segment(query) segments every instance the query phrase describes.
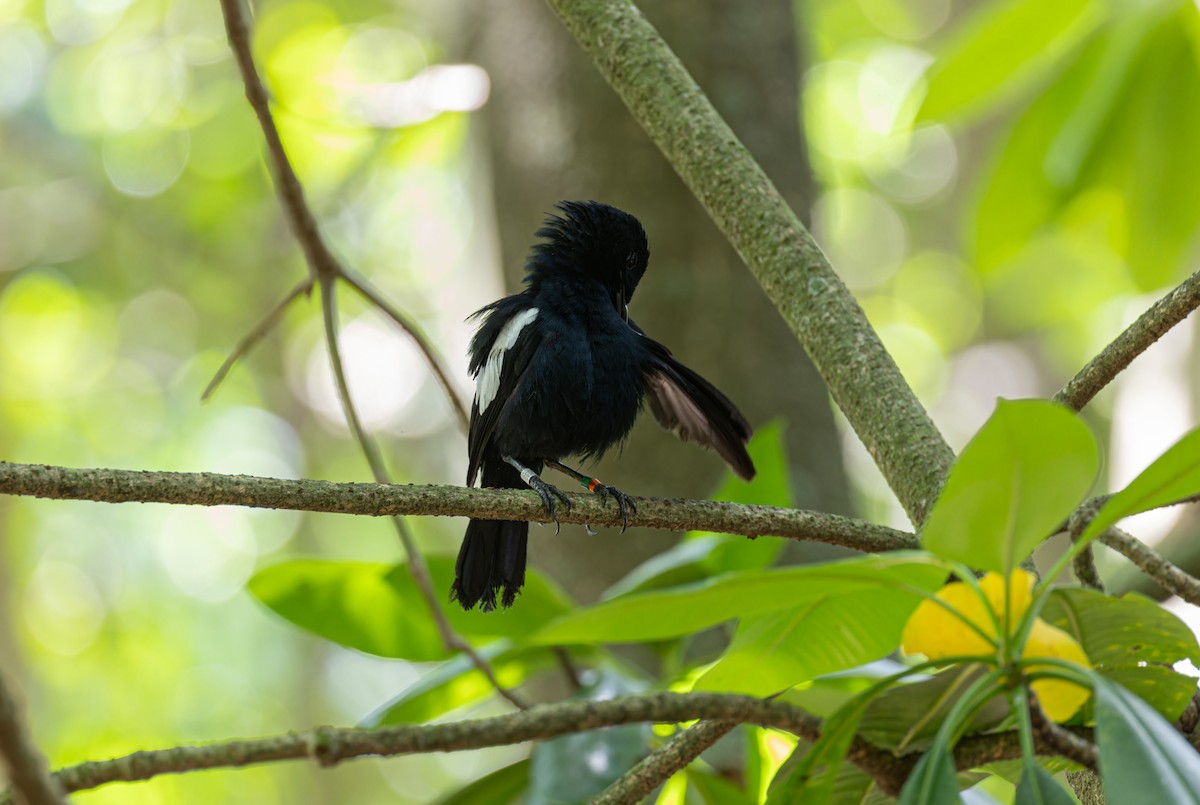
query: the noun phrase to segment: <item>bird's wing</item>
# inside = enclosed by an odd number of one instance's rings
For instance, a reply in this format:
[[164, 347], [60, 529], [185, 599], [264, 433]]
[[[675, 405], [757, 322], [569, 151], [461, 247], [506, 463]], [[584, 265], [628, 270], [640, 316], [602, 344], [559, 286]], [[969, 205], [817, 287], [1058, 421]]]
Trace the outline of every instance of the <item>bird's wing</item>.
[[539, 315], [539, 309], [526, 304], [501, 307], [497, 305], [483, 309], [490, 313], [472, 343], [470, 368], [476, 379], [476, 391], [472, 405], [468, 439], [469, 465], [467, 479], [468, 487], [473, 483], [482, 461], [484, 450], [496, 426], [501, 411], [516, 389], [541, 341], [540, 328], [533, 326]]
[[649, 398], [650, 407], [658, 422], [686, 442], [691, 441], [716, 451], [742, 479], [749, 481], [755, 476], [755, 467], [745, 448], [752, 432], [750, 425], [732, 402], [704, 378], [675, 359], [665, 346], [649, 338], [631, 321], [630, 326], [642, 336], [646, 354], [643, 364], [643, 379]]

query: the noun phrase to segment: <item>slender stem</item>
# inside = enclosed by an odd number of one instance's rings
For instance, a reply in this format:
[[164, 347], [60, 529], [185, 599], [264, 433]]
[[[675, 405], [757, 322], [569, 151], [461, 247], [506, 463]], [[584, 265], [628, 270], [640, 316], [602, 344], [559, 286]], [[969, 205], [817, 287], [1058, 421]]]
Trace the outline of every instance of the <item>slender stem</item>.
[[640, 802], [675, 773], [686, 767], [698, 756], [737, 726], [737, 722], [707, 720], [677, 732], [665, 745], [642, 760], [592, 800], [588, 805], [630, 805]]
[[1060, 390], [1053, 399], [1076, 411], [1080, 410], [1137, 357], [1200, 305], [1200, 272], [1196, 272], [1149, 308]]
[[663, 39], [630, 0], [547, 0], [562, 21], [747, 264], [809, 354], [839, 405], [914, 523], [921, 523], [940, 489], [954, 456], [880, 341], [859, 306], [773, 184], [724, 121]]
[[[453, 629], [440, 605], [440, 598], [434, 590], [427, 563], [416, 545], [410, 529], [402, 517], [393, 515], [392, 520], [408, 558], [407, 568], [425, 601], [443, 642], [448, 650], [458, 650], [468, 655], [473, 663], [485, 676], [498, 693], [518, 708], [528, 707], [523, 697], [501, 684], [490, 664], [464, 639]], [[324, 331], [335, 383], [347, 421], [369, 464], [377, 483], [388, 484], [390, 479], [386, 466], [377, 444], [363, 426], [352, 399], [345, 373], [338, 340], [335, 279], [321, 279], [321, 290]]]
[[469, 427], [469, 421], [467, 409], [450, 380], [443, 362], [439, 359], [430, 360], [429, 356], [436, 356], [437, 352], [418, 326], [405, 315], [363, 277], [345, 268], [342, 273], [342, 279], [356, 291], [386, 315], [412, 338], [426, 357], [455, 415], [461, 430], [465, 433]]
[[64, 805], [66, 798], [61, 784], [51, 776], [44, 757], [28, 733], [15, 698], [4, 679], [0, 675], [0, 756], [7, 767], [14, 791], [26, 805]]
[[282, 319], [289, 306], [302, 295], [310, 293], [313, 287], [312, 277], [308, 277], [296, 285], [293, 289], [271, 308], [259, 323], [240, 340], [215, 374], [201, 395], [201, 400], [206, 400], [214, 393], [237, 362], [247, 355]]
[[[162, 503], [209, 506], [224, 505], [375, 516], [408, 515], [456, 516], [549, 522], [543, 503], [533, 491], [470, 488], [433, 485], [391, 485], [263, 478], [255, 476], [72, 468], [0, 462], [0, 493], [66, 500], [87, 500], [111, 503]], [[914, 535], [851, 518], [810, 511], [712, 501], [652, 498], [638, 498], [637, 526], [673, 530], [702, 530], [754, 537], [773, 536], [804, 542], [816, 541], [871, 552], [911, 549], [918, 545]], [[607, 507], [591, 493], [570, 494], [572, 509], [558, 512], [562, 523], [620, 526], [620, 515], [613, 506]]]
[[[235, 56], [249, 103], [256, 115], [265, 140], [279, 199], [290, 227], [304, 254], [312, 281], [323, 282], [336, 278], [342, 278], [364, 294], [363, 280], [354, 276], [338, 261], [322, 238], [318, 224], [306, 200], [302, 184], [288, 158], [272, 115], [267, 91], [255, 67], [250, 41], [250, 35], [240, 0], [220, 0], [230, 46]], [[411, 320], [392, 305], [384, 305], [379, 294], [367, 296], [412, 337], [444, 390], [461, 426], [467, 420], [463, 405], [448, 378], [448, 373], [440, 356]]]
[[1200, 581], [1130, 534], [1120, 529], [1110, 528], [1098, 537], [1099, 541], [1124, 556], [1167, 591], [1181, 598], [1194, 606], [1200, 606]]

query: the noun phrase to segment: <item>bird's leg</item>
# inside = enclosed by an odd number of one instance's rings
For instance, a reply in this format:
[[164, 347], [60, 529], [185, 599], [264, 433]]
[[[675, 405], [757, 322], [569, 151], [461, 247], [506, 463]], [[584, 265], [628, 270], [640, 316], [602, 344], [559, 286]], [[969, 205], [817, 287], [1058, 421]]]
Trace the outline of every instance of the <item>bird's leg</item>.
[[603, 484], [597, 479], [586, 475], [556, 460], [546, 460], [546, 465], [554, 468], [576, 479], [582, 486], [595, 494], [600, 495], [605, 506], [610, 495], [617, 500], [623, 524], [622, 533], [627, 529], [629, 521], [629, 510], [632, 510], [636, 515], [637, 507], [634, 499], [615, 487]]
[[552, 519], [556, 526], [556, 535], [561, 531], [561, 525], [557, 516], [557, 509], [555, 498], [562, 501], [568, 510], [572, 507], [569, 497], [559, 489], [545, 482], [532, 470], [510, 456], [503, 456], [503, 460], [519, 471], [522, 480], [540, 495], [547, 513]]

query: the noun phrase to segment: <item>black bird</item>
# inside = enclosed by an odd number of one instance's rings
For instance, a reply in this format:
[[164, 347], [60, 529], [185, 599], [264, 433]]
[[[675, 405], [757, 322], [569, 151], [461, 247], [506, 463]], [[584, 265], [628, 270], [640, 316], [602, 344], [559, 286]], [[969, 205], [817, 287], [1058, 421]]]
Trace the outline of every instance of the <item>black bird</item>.
[[[556, 206], [563, 215], [548, 217], [526, 264], [525, 290], [486, 306], [472, 315], [483, 319], [470, 345], [470, 370], [477, 383], [470, 421], [468, 487], [482, 470], [482, 487], [535, 489], [557, 525], [556, 498], [570, 507], [568, 496], [538, 477], [545, 465], [572, 476], [592, 492], [616, 499], [625, 526], [634, 502], [621, 491], [559, 463], [568, 456], [597, 457], [628, 436], [645, 396], [658, 422], [684, 439], [716, 450], [744, 480], [756, 473], [745, 447], [752, 429], [734, 405], [714, 386], [674, 359], [668, 349], [650, 338], [628, 317], [628, 302], [646, 270], [650, 255], [644, 230], [635, 216], [603, 203], [563, 201]], [[524, 583], [529, 522], [471, 519], [460, 549], [451, 597], [468, 610], [480, 602], [484, 611], [512, 604]]]

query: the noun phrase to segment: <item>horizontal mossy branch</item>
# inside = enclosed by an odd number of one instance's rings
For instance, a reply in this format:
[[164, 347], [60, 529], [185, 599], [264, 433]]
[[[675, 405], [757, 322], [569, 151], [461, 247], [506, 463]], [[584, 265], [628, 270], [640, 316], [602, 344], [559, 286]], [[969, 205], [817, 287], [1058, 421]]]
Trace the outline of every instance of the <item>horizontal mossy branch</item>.
[[[325, 768], [353, 758], [454, 751], [515, 744], [611, 726], [635, 723], [677, 723], [700, 719], [753, 724], [785, 730], [812, 742], [820, 738], [821, 719], [789, 703], [734, 694], [660, 692], [599, 701], [573, 700], [540, 706], [502, 716], [445, 723], [364, 729], [324, 727], [260, 739], [230, 741], [139, 752], [110, 760], [87, 762], [55, 771], [54, 776], [69, 793], [94, 788], [113, 782], [144, 781], [163, 774], [246, 766], [284, 760], [310, 759]], [[885, 792], [897, 792], [915, 764], [917, 755], [896, 756], [855, 736], [846, 758], [872, 776]], [[955, 749], [955, 764], [960, 770], [1020, 755], [1020, 744], [1014, 732], [964, 738]], [[0, 792], [0, 805], [11, 805], [11, 792]], [[1074, 731], [1085, 738], [1090, 738], [1090, 730]], [[1053, 753], [1048, 747], [1039, 746], [1039, 753]]]
[[747, 264], [812, 359], [836, 401], [915, 524], [920, 524], [940, 489], [955, 456], [904, 379], [859, 306], [777, 189], [719, 114], [667, 44], [633, 4], [625, 0], [547, 0], [562, 21]]
[[[135, 502], [209, 506], [226, 505], [374, 516], [408, 515], [453, 516], [546, 522], [550, 521], [539, 498], [531, 491], [480, 489], [441, 485], [398, 485], [279, 479], [239, 475], [73, 468], [0, 462], [0, 494], [113, 503]], [[835, 544], [869, 553], [917, 548], [915, 535], [855, 519], [811, 511], [725, 502], [655, 498], [636, 498], [637, 512], [631, 520], [635, 526], [673, 530], [702, 530], [753, 537], [770, 536]], [[617, 506], [604, 504], [595, 494], [579, 493], [571, 495], [571, 511], [560, 506], [559, 519], [564, 523], [621, 526]]]

